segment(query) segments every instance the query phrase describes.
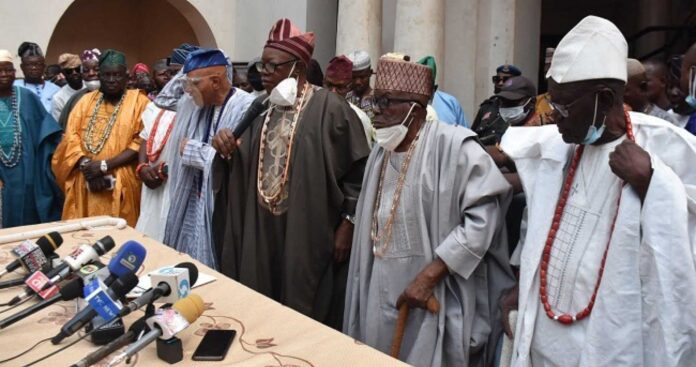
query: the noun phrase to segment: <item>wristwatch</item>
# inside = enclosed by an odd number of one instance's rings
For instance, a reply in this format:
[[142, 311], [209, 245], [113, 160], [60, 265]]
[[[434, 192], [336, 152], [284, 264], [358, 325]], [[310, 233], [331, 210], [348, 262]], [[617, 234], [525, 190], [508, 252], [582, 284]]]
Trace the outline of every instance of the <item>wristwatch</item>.
[[108, 166], [106, 161], [104, 160], [102, 160], [100, 165], [100, 169], [102, 173], [106, 173], [108, 170]]

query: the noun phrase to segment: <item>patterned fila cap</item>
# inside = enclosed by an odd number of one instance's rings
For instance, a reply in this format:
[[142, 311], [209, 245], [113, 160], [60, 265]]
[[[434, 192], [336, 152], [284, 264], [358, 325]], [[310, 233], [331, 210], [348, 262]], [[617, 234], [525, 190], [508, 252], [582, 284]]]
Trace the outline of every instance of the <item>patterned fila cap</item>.
[[295, 27], [289, 19], [283, 18], [276, 22], [271, 29], [265, 47], [277, 49], [293, 55], [303, 61], [308, 66], [314, 49], [315, 36], [313, 32], [302, 33], [297, 27]]

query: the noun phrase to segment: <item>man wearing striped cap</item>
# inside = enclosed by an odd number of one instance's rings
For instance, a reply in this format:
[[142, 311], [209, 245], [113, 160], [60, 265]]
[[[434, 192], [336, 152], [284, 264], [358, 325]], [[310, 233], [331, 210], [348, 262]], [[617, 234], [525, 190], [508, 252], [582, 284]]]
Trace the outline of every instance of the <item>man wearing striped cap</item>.
[[474, 132], [440, 122], [428, 117], [426, 109], [432, 94], [432, 72], [427, 66], [382, 56], [378, 63], [375, 87], [376, 115], [373, 121], [379, 147], [372, 150], [366, 168], [362, 191], [356, 214], [357, 219], [350, 263], [343, 332], [384, 352], [389, 352], [400, 307], [412, 309], [406, 321], [399, 359], [416, 366], [490, 366], [497, 339], [502, 331], [497, 303], [501, 291], [514, 283], [509, 266], [503, 228], [505, 211], [509, 202], [510, 187], [492, 160], [477, 141]]
[[223, 186], [215, 188], [219, 198], [215, 204], [215, 237], [222, 252], [221, 269], [224, 274], [308, 316], [340, 329], [348, 257], [352, 238], [354, 210], [360, 191], [365, 161], [369, 151], [362, 124], [345, 99], [325, 89], [310, 85], [306, 80], [306, 72], [314, 47], [314, 33], [301, 33], [287, 18], [277, 21], [271, 30], [260, 61], [256, 64], [269, 97], [268, 113], [259, 116], [241, 136], [239, 147], [230, 130], [221, 131], [213, 142], [221, 156], [231, 156], [230, 160], [220, 160], [213, 179]]

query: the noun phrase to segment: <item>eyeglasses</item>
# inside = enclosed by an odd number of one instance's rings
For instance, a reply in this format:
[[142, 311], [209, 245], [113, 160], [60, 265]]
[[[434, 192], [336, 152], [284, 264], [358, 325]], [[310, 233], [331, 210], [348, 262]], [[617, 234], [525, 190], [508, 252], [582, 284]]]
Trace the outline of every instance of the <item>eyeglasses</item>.
[[394, 99], [383, 96], [384, 97], [379, 97], [374, 99], [374, 103], [378, 108], [383, 109], [389, 108], [391, 104], [396, 103], [416, 103], [422, 106], [422, 104], [416, 101], [399, 99]]
[[511, 76], [502, 76], [494, 75], [496, 76], [492, 76], [492, 82], [495, 84], [501, 82], [505, 83], [510, 77]]
[[298, 59], [294, 59], [292, 60], [287, 61], [280, 63], [265, 63], [260, 61], [255, 63], [255, 67], [258, 72], [262, 72], [265, 71], [269, 73], [273, 73], [277, 70], [275, 69], [280, 66], [298, 61]]
[[596, 91], [591, 93], [587, 93], [574, 101], [570, 103], [565, 105], [556, 103], [552, 101], [549, 98], [548, 102], [551, 109], [559, 113], [563, 118], [567, 118], [569, 115], [569, 109], [574, 105], [589, 95], [594, 95], [597, 93]]
[[212, 74], [196, 77], [187, 77], [183, 79], [183, 88], [185, 92], [189, 92], [195, 87], [205, 78], [207, 78], [215, 76], [219, 77], [225, 74], [223, 73], [215, 73], [217, 74]]
[[80, 69], [81, 69], [79, 66], [75, 68], [66, 68], [62, 69], [62, 73], [67, 76], [68, 75], [70, 75], [74, 73], [80, 73]]
[[324, 86], [328, 89], [334, 89], [338, 92], [342, 93], [346, 93], [350, 91], [352, 86], [351, 83], [343, 84], [336, 84], [327, 80], [324, 82]]

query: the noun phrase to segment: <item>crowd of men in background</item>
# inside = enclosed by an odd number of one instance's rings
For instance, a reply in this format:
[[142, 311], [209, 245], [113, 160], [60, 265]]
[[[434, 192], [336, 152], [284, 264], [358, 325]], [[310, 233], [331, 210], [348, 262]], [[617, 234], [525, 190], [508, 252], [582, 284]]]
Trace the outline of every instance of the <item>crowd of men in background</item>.
[[610, 21], [590, 15], [573, 28], [555, 48], [547, 49], [544, 69], [549, 89], [542, 94], [516, 65], [502, 64], [492, 78], [494, 95], [482, 102], [471, 124], [457, 99], [438, 87], [436, 59], [427, 55], [413, 62], [408, 54], [387, 53], [374, 62], [364, 50], [336, 56], [323, 69], [312, 57], [316, 37], [282, 18], [272, 26], [260, 57], [236, 69], [225, 51], [183, 44], [149, 66], [140, 62], [129, 69], [125, 54], [113, 49], [89, 49], [77, 54], [60, 54], [57, 65], [48, 65], [39, 45], [25, 41], [17, 51], [24, 79], [16, 79], [12, 52], [0, 49], [0, 183], [2, 187], [2, 228], [101, 215], [121, 217], [141, 232], [304, 314], [385, 352], [389, 352], [400, 309], [411, 309], [398, 358], [416, 366], [487, 366], [499, 363], [523, 366], [686, 365], [696, 360], [696, 205], [696, 177], [688, 165], [696, 154], [696, 46], [669, 61], [628, 59], [626, 39]]

